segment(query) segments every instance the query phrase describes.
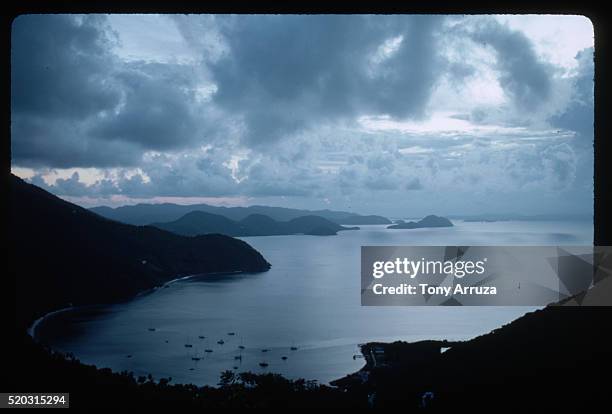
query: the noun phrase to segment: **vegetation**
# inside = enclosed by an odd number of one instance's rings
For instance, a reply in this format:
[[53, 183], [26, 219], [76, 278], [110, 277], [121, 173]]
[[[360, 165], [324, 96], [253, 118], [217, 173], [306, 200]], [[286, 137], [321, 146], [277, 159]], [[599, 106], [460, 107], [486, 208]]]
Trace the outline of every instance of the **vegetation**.
[[335, 235], [338, 231], [358, 229], [354, 227], [345, 227], [319, 216], [311, 215], [298, 217], [285, 222], [277, 221], [267, 216], [260, 214], [250, 215], [240, 221], [235, 221], [220, 215], [197, 211], [193, 211], [172, 222], [164, 223], [154, 223], [153, 226], [178, 234], [188, 236], [216, 233], [237, 237], [242, 236], [260, 236], [296, 234], [319, 235]]
[[[420, 407], [459, 410], [490, 407], [528, 411], [578, 408], [583, 410], [608, 403], [609, 389], [605, 374], [611, 371], [612, 351], [608, 345], [608, 328], [612, 313], [609, 308], [569, 307], [549, 307], [529, 314], [488, 334], [463, 342], [425, 341], [418, 343], [366, 344], [363, 348], [367, 363], [363, 373], [336, 382], [337, 389], [310, 381], [287, 379], [275, 374], [260, 375], [227, 371], [221, 374], [219, 388], [174, 384], [171, 379], [137, 378], [128, 372], [117, 373], [83, 364], [71, 356], [54, 352], [33, 341], [25, 332], [25, 327], [41, 314], [68, 304], [95, 303], [121, 299], [183, 273], [266, 270], [270, 266], [261, 255], [244, 242], [220, 235], [191, 237], [178, 236], [149, 226], [139, 227], [113, 222], [58, 198], [15, 177], [11, 177], [10, 267], [17, 284], [17, 324], [11, 344], [14, 348], [3, 352], [3, 389], [13, 392], [70, 392], [73, 407], [184, 408], [362, 408], [366, 407], [416, 409]], [[438, 352], [443, 347], [451, 347], [445, 353]]]
[[137, 377], [128, 372], [115, 373], [110, 370], [83, 364], [73, 357], [49, 350], [36, 343], [27, 335], [19, 333], [14, 352], [4, 356], [20, 363], [2, 366], [14, 368], [4, 369], [2, 389], [14, 392], [70, 392], [70, 404], [72, 408], [115, 408], [119, 406], [127, 408], [176, 409], [203, 408], [302, 408], [322, 407], [335, 408], [365, 407], [367, 397], [305, 380], [290, 380], [276, 374], [262, 374], [225, 372], [221, 374], [219, 387], [201, 387], [191, 384], [173, 384], [171, 378], [156, 379], [150, 376]]
[[401, 221], [387, 227], [389, 229], [412, 229], [421, 228], [444, 227], [452, 227], [453, 225], [451, 221], [444, 217], [432, 215], [429, 215], [417, 222], [412, 221], [406, 222]]
[[11, 267], [16, 285], [17, 324], [24, 327], [45, 313], [72, 305], [107, 303], [127, 299], [141, 291], [155, 287], [180, 275], [199, 274], [218, 272], [255, 272], [268, 270], [270, 265], [260, 254], [245, 242], [222, 235], [183, 237], [149, 226], [133, 226], [112, 221], [59, 198], [12, 175], [10, 185], [10, 229]]
[[[576, 407], [584, 409], [608, 402], [608, 382], [601, 377], [612, 368], [612, 351], [607, 344], [607, 329], [612, 313], [608, 307], [564, 307], [552, 306], [528, 314], [494, 331], [465, 342], [425, 341], [414, 343], [397, 342], [389, 344], [374, 343], [364, 345], [363, 350], [367, 363], [365, 370], [369, 374], [366, 383], [362, 384], [358, 375], [351, 375], [334, 383], [348, 390], [355, 386], [368, 388], [367, 393], [374, 396], [374, 405], [379, 408], [404, 407], [419, 407], [426, 392], [434, 395], [429, 404], [440, 410], [466, 410], [488, 407], [531, 411], [537, 407], [546, 411]], [[370, 356], [374, 350], [378, 351], [375, 365]], [[444, 353], [439, 352], [444, 347], [450, 347]]]
[[177, 220], [186, 214], [195, 211], [199, 211], [222, 216], [234, 221], [240, 221], [252, 215], [261, 215], [266, 216], [276, 221], [286, 222], [299, 217], [314, 215], [324, 218], [337, 224], [357, 225], [372, 224], [391, 224], [391, 221], [384, 217], [372, 215], [364, 216], [348, 212], [327, 210], [309, 210], [255, 205], [247, 207], [220, 207], [203, 204], [183, 205], [165, 203], [163, 204], [141, 204], [112, 208], [104, 206], [95, 207], [90, 210], [108, 218], [125, 223], [137, 225], [145, 225], [153, 223], [164, 223]]

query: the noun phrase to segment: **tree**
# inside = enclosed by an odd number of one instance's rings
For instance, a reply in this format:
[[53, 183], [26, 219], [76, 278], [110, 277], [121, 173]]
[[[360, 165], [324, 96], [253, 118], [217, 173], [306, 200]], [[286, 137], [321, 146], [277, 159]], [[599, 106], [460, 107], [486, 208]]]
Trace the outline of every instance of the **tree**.
[[227, 387], [234, 384], [236, 380], [236, 376], [233, 371], [229, 370], [227, 370], [222, 372], [220, 376], [220, 380], [218, 385], [222, 387]]

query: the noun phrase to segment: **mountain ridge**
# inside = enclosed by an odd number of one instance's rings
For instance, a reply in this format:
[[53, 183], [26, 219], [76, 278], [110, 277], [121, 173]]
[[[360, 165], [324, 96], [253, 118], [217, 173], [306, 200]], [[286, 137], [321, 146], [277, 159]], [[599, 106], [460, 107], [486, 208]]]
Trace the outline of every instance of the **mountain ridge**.
[[252, 214], [239, 221], [235, 221], [220, 215], [199, 211], [191, 211], [173, 222], [159, 223], [152, 223], [151, 226], [185, 236], [192, 236], [202, 234], [218, 233], [236, 237], [303, 234], [308, 235], [335, 235], [338, 231], [359, 229], [357, 227], [345, 227], [319, 216], [311, 215], [297, 217], [288, 221], [277, 221], [268, 216], [261, 214]]
[[203, 211], [209, 213], [221, 215], [235, 221], [239, 221], [253, 214], [263, 214], [277, 221], [287, 221], [301, 216], [312, 215], [320, 216], [338, 224], [360, 225], [371, 224], [392, 224], [388, 218], [375, 215], [360, 215], [355, 213], [325, 209], [321, 210], [310, 210], [271, 206], [255, 205], [244, 207], [236, 207], [214, 206], [206, 204], [200, 204], [182, 205], [170, 203], [155, 204], [139, 203], [140, 204], [112, 208], [107, 206], [91, 207], [90, 210], [104, 217], [129, 224], [142, 225], [157, 223], [164, 223], [176, 220], [192, 211]]
[[184, 237], [150, 226], [135, 226], [110, 220], [55, 196], [11, 174], [9, 188], [10, 246], [12, 250], [11, 259], [16, 281], [16, 307], [18, 324], [26, 325], [47, 312], [71, 305], [106, 303], [128, 299], [137, 293], [159, 285], [180, 275], [226, 272], [256, 272], [268, 270], [270, 265], [263, 256], [244, 241], [221, 235]]

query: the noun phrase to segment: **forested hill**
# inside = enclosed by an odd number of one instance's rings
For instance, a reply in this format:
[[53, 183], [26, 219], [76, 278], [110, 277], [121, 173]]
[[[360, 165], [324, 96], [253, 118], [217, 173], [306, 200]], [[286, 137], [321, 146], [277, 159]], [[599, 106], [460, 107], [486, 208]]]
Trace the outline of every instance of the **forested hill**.
[[105, 303], [128, 298], [141, 291], [159, 285], [180, 275], [241, 271], [250, 272], [265, 271], [271, 266], [260, 253], [244, 242], [224, 235], [209, 235], [193, 237], [180, 236], [151, 226], [134, 226], [106, 219], [88, 210], [63, 200], [11, 174], [10, 181], [10, 225], [11, 271], [15, 272], [17, 323], [24, 326], [47, 312], [70, 305]]
[[327, 210], [309, 210], [257, 205], [245, 207], [222, 207], [203, 204], [181, 205], [169, 203], [162, 204], [144, 204], [130, 205], [113, 208], [105, 206], [91, 208], [92, 211], [102, 216], [125, 223], [139, 225], [172, 222], [191, 212], [198, 211], [222, 216], [234, 221], [240, 221], [252, 215], [265, 215], [276, 221], [289, 221], [299, 217], [315, 215], [324, 218], [337, 224], [356, 225], [381, 224], [391, 224], [390, 220], [381, 216], [372, 215], [364, 216], [350, 212]]

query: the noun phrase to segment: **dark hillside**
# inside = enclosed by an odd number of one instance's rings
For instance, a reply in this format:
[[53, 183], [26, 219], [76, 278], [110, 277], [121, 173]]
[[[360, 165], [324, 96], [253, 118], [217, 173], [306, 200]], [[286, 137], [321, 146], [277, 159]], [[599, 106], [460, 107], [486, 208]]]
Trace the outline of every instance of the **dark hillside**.
[[141, 291], [161, 284], [180, 275], [219, 272], [245, 271], [249, 272], [266, 271], [270, 266], [262, 256], [245, 242], [222, 235], [211, 235], [192, 237], [179, 236], [150, 226], [133, 226], [106, 219], [90, 211], [65, 201], [12, 175], [10, 181], [10, 231], [9, 240], [13, 253], [11, 266], [16, 282], [17, 321], [21, 326], [52, 310], [72, 305], [110, 302], [128, 298]]

